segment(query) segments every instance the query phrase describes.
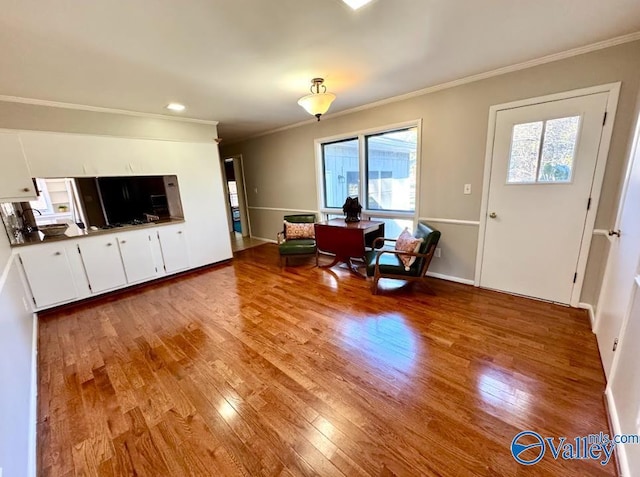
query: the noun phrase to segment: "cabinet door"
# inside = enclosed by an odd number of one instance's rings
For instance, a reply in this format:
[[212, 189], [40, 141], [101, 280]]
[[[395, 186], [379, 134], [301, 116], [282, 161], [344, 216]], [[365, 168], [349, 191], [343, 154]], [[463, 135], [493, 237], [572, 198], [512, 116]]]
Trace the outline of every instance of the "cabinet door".
[[3, 201], [14, 200], [36, 200], [36, 192], [32, 181], [30, 172], [23, 151], [19, 136], [16, 134], [4, 133], [0, 133], [0, 162], [2, 165], [2, 174], [0, 174], [0, 197]]
[[80, 297], [73, 279], [73, 274], [65, 248], [61, 245], [53, 247], [49, 246], [37, 245], [18, 253], [37, 308], [42, 308], [70, 301]]
[[158, 237], [160, 242], [165, 271], [171, 273], [187, 269], [189, 264], [186, 240], [183, 227], [167, 227], [158, 229]]
[[125, 270], [126, 278], [128, 283], [133, 283], [151, 279], [155, 277], [157, 273], [151, 246], [152, 232], [145, 231], [143, 232], [132, 232], [118, 237], [120, 251]]
[[123, 265], [118, 246], [117, 238], [112, 235], [107, 236], [81, 240], [78, 244], [89, 283], [92, 292], [97, 293], [108, 290], [118, 288], [126, 284], [126, 279]]

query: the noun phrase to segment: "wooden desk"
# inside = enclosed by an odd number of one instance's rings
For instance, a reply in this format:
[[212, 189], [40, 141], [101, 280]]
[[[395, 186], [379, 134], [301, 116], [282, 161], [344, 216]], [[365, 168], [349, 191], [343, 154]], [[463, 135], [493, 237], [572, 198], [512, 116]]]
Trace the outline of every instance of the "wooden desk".
[[351, 272], [361, 277], [364, 277], [353, 264], [351, 258], [364, 258], [365, 252], [365, 246], [371, 247], [375, 238], [380, 237], [384, 237], [384, 222], [362, 220], [358, 222], [345, 222], [344, 219], [333, 219], [326, 222], [316, 223], [315, 228], [316, 245], [319, 252], [332, 254], [335, 256], [333, 262], [321, 268], [327, 268], [332, 267], [339, 262], [347, 264]]

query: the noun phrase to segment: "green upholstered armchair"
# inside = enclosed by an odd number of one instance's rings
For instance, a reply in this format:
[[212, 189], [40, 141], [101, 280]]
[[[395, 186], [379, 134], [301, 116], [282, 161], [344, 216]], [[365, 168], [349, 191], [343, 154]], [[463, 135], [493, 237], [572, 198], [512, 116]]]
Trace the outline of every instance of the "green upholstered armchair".
[[[287, 237], [286, 225], [282, 232], [277, 233], [277, 238], [279, 249], [281, 264], [288, 264], [288, 257], [295, 256], [316, 255], [316, 265], [318, 264], [318, 260], [316, 252], [316, 244], [315, 235], [312, 236], [315, 238], [297, 238]], [[298, 214], [294, 215], [288, 215], [284, 216], [284, 221], [293, 224], [314, 224], [316, 220], [316, 214]]]
[[[379, 278], [388, 278], [412, 281], [420, 281], [425, 278], [430, 263], [441, 235], [439, 231], [420, 221], [413, 237], [424, 239], [417, 253], [399, 251], [391, 249], [373, 250], [367, 252], [365, 256], [367, 268], [367, 276], [373, 276], [372, 293], [377, 295]], [[400, 259], [400, 255], [417, 257], [415, 261], [406, 271], [404, 264]], [[377, 238], [373, 244], [375, 248], [386, 242], [395, 242], [395, 239]]]

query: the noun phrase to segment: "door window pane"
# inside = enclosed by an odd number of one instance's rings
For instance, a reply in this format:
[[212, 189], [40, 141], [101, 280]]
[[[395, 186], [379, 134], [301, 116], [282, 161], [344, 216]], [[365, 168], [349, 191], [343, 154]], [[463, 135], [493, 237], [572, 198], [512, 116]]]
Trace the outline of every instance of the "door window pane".
[[359, 197], [359, 170], [358, 139], [354, 138], [322, 145], [325, 205], [326, 208], [342, 208], [345, 201], [348, 196]]
[[540, 144], [543, 127], [543, 121], [527, 123], [514, 125], [512, 133], [511, 149], [509, 159], [507, 183], [526, 183], [535, 182], [540, 148]]
[[417, 127], [379, 134], [366, 137], [367, 198], [367, 210], [375, 210], [405, 211], [410, 212], [415, 211], [417, 148]]
[[579, 128], [580, 116], [560, 118], [546, 121], [540, 165], [538, 176], [538, 182], [570, 182], [572, 177], [573, 163]]

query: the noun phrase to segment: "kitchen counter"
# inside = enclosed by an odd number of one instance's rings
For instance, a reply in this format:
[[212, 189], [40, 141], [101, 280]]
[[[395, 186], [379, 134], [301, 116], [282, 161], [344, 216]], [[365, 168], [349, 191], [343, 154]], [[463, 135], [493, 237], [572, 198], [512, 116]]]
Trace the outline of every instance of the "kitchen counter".
[[111, 234], [153, 227], [183, 223], [186, 221], [182, 218], [170, 218], [142, 224], [132, 225], [125, 225], [106, 229], [86, 230], [82, 230], [71, 224], [64, 235], [57, 236], [45, 237], [43, 233], [38, 231], [28, 234], [20, 233], [17, 237], [13, 236], [9, 237], [11, 248], [49, 243], [107, 234]]

